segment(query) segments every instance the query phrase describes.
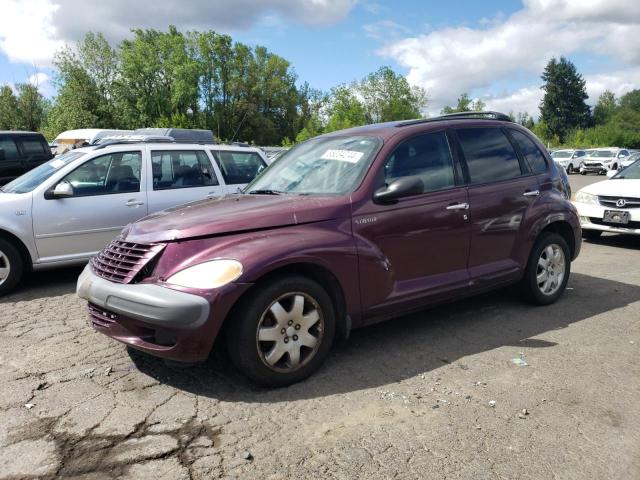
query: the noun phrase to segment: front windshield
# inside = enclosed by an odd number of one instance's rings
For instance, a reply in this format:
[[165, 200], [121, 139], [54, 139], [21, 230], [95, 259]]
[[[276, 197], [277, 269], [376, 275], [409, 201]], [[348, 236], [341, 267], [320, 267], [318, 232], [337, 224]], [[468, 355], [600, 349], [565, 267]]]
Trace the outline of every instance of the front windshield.
[[555, 159], [556, 158], [569, 158], [572, 156], [572, 152], [564, 151], [557, 151], [552, 153], [551, 157]]
[[592, 152], [591, 155], [592, 157], [601, 158], [608, 158], [615, 157], [615, 152], [606, 150], [597, 150], [599, 151]]
[[53, 175], [57, 171], [74, 160], [83, 156], [85, 152], [72, 151], [59, 156], [33, 169], [9, 183], [0, 189], [2, 192], [11, 193], [27, 193], [32, 191], [43, 182]]
[[613, 177], [615, 179], [640, 179], [640, 161], [636, 161], [636, 162], [632, 164], [623, 170]]
[[355, 190], [364, 176], [382, 142], [380, 138], [363, 136], [332, 136], [315, 138], [300, 144], [283, 155], [278, 161], [271, 164], [267, 169], [245, 188], [244, 193], [265, 194], [333, 195], [344, 195]]

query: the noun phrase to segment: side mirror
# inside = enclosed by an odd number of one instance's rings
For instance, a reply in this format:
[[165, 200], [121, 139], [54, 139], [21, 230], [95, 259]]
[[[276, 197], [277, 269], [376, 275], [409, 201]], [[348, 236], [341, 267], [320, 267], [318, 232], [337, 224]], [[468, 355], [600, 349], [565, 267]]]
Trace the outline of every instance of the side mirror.
[[607, 171], [606, 175], [608, 178], [612, 178], [614, 176], [618, 173], [618, 170], [611, 170]]
[[374, 201], [377, 203], [393, 203], [401, 198], [422, 194], [424, 191], [424, 183], [419, 177], [413, 176], [398, 178], [390, 184], [379, 188], [374, 194]]
[[74, 193], [73, 188], [71, 184], [67, 182], [62, 182], [57, 184], [54, 189], [52, 193], [52, 198], [56, 199], [73, 197]]

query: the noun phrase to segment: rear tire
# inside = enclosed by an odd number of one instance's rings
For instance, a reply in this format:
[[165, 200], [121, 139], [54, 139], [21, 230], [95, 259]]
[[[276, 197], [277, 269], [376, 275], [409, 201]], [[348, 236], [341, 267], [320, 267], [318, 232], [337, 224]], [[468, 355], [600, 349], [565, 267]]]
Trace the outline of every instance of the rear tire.
[[308, 377], [321, 366], [330, 351], [335, 335], [335, 313], [330, 296], [322, 286], [307, 277], [293, 275], [274, 278], [258, 286], [247, 298], [242, 300], [242, 305], [229, 321], [226, 338], [229, 354], [233, 363], [243, 374], [256, 383], [270, 387], [283, 387], [300, 381]]
[[0, 237], [0, 296], [7, 294], [17, 285], [23, 276], [24, 270], [24, 261], [19, 251], [14, 244]]
[[571, 255], [567, 243], [561, 235], [548, 232], [539, 236], [530, 254], [524, 276], [521, 282], [521, 288], [527, 299], [536, 305], [548, 305], [557, 301], [564, 291], [570, 275]]
[[581, 176], [582, 175], [586, 175], [586, 171], [580, 171]]
[[602, 234], [603, 232], [599, 230], [584, 229], [583, 228], [582, 233], [583, 238], [589, 239], [591, 240], [599, 238]]

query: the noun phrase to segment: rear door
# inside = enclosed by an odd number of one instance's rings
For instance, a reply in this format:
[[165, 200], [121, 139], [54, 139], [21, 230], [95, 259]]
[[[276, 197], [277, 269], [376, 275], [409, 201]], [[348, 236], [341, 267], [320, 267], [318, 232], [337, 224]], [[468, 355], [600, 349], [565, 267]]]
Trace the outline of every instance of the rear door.
[[234, 193], [243, 188], [255, 178], [260, 172], [266, 168], [267, 164], [263, 158], [258, 153], [253, 151], [229, 150], [210, 150], [223, 177], [228, 193]]
[[0, 185], [4, 185], [22, 174], [24, 169], [22, 165], [18, 148], [16, 143], [11, 135], [7, 134], [0, 134]]
[[481, 290], [486, 286], [492, 286], [501, 281], [506, 282], [518, 277], [521, 271], [521, 243], [525, 241], [526, 233], [524, 226], [531, 208], [540, 195], [540, 188], [536, 175], [531, 172], [523, 159], [519, 158], [514, 145], [505, 132], [499, 127], [470, 127], [455, 129], [465, 162], [464, 163], [469, 184], [468, 190], [469, 194], [471, 229], [471, 241], [468, 265], [472, 288]]
[[41, 135], [21, 135], [15, 137], [19, 149], [21, 153], [22, 161], [21, 165], [24, 173], [49, 160], [52, 158], [50, 147], [46, 143]]
[[145, 178], [145, 171], [141, 151], [130, 150], [113, 152], [95, 157], [85, 162], [60, 180], [71, 184], [74, 191], [74, 197], [55, 199], [46, 194], [34, 196], [33, 213], [33, 225], [37, 249], [40, 258], [46, 261], [64, 260], [91, 256], [100, 250], [128, 224], [147, 215], [146, 193], [141, 187]]
[[149, 214], [189, 202], [223, 195], [224, 191], [219, 181], [210, 158], [204, 150], [190, 149], [162, 149], [158, 148], [150, 150], [152, 174], [148, 192], [149, 208]]

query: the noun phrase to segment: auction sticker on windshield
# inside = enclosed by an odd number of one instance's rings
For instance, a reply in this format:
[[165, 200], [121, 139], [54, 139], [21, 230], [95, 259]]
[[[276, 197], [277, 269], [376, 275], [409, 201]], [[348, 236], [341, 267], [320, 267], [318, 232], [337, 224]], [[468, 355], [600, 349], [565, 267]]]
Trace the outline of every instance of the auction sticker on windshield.
[[357, 163], [361, 159], [364, 154], [363, 152], [347, 150], [328, 149], [321, 157], [321, 159], [328, 160], [334, 160], [343, 161], [351, 163]]

